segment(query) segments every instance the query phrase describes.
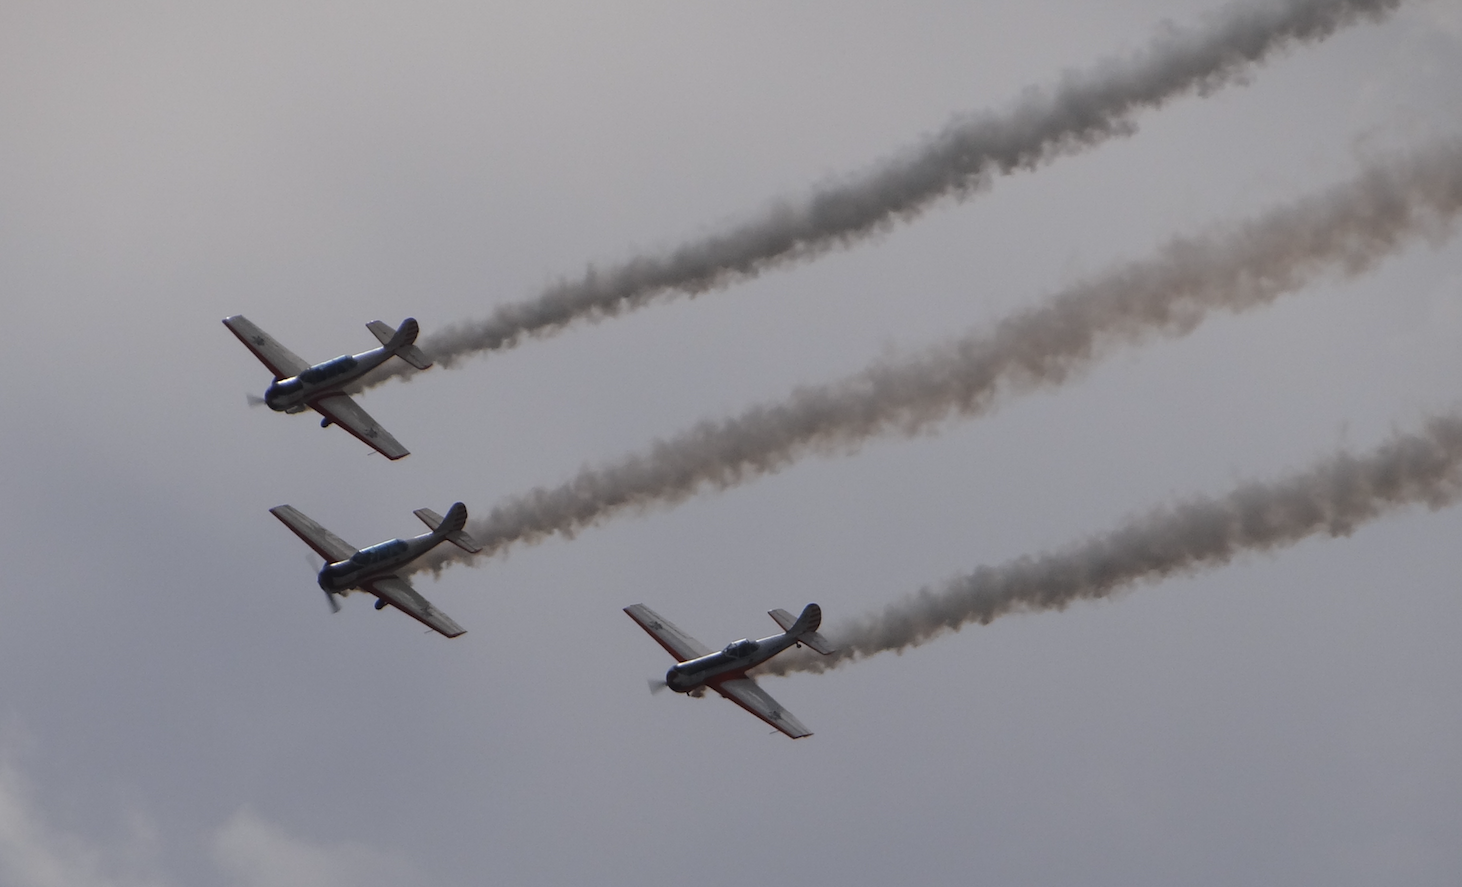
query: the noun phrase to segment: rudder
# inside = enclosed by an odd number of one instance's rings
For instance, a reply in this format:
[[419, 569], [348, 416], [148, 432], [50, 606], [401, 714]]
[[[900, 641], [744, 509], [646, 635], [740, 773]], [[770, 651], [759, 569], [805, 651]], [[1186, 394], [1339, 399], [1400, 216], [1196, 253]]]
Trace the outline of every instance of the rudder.
[[814, 603], [809, 603], [802, 612], [788, 632], [796, 635], [800, 635], [807, 632], [816, 632], [820, 625], [822, 617], [821, 607]]
[[799, 643], [805, 644], [820, 654], [829, 655], [837, 649], [825, 637], [818, 633], [822, 617], [821, 609], [815, 602], [806, 606], [801, 615], [794, 620], [789, 611], [778, 609], [769, 611], [769, 615], [790, 635], [796, 638]]
[[467, 510], [465, 504], [461, 502], [456, 502], [449, 509], [439, 528], [443, 535], [454, 533], [463, 529], [467, 519]]
[[388, 351], [392, 352], [417, 369], [424, 370], [432, 366], [432, 361], [414, 344], [419, 334], [419, 323], [413, 318], [408, 317], [402, 323], [399, 329], [393, 329], [382, 321], [377, 320], [367, 324], [368, 328]]
[[465, 504], [457, 501], [449, 510], [445, 518], [429, 509], [417, 509], [414, 513], [435, 532], [458, 547], [470, 553], [479, 553], [483, 547], [463, 530], [467, 520], [467, 510]]

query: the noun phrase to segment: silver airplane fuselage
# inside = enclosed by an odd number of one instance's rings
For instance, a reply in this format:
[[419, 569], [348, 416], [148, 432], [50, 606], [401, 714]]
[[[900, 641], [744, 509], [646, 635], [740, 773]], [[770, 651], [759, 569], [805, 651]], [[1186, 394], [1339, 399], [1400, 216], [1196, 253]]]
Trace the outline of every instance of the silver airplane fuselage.
[[327, 564], [320, 571], [317, 578], [319, 586], [328, 593], [344, 595], [350, 590], [359, 588], [372, 579], [393, 574], [401, 567], [420, 557], [447, 539], [443, 536], [433, 532], [406, 539], [395, 539], [362, 549], [346, 560]]
[[344, 387], [390, 359], [395, 353], [383, 347], [353, 355], [344, 355], [310, 367], [297, 375], [271, 382], [264, 394], [264, 402], [272, 411], [288, 413], [298, 413], [309, 409], [310, 403], [324, 396], [341, 392]]
[[742, 639], [727, 645], [723, 650], [697, 658], [678, 663], [666, 672], [665, 684], [675, 692], [696, 695], [718, 678], [741, 677], [748, 670], [770, 659], [786, 649], [798, 644], [798, 639], [787, 634], [780, 634], [757, 640]]

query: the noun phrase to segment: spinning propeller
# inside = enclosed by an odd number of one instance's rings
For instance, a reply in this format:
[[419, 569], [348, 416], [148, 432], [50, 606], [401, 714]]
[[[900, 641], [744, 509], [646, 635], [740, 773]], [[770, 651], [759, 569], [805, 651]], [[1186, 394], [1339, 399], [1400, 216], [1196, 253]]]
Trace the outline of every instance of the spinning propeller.
[[[306, 562], [314, 576], [318, 576], [319, 571], [324, 567], [324, 560], [317, 555], [313, 554], [306, 554]], [[327, 590], [325, 592], [332, 613], [338, 613], [341, 609], [341, 605], [337, 599], [337, 593]]]

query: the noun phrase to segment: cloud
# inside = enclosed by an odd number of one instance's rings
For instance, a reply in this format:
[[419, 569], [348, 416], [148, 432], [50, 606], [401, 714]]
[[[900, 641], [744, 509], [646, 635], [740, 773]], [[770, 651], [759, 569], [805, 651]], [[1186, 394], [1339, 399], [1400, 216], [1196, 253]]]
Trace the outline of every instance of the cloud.
[[93, 842], [62, 830], [49, 823], [33, 801], [31, 791], [18, 772], [8, 764], [0, 767], [0, 884], [4, 887], [163, 887], [171, 883], [151, 871], [155, 855], [154, 841], [146, 828], [135, 824], [134, 832], [127, 840], [112, 844]]
[[236, 887], [397, 887], [407, 884], [421, 884], [421, 879], [404, 859], [359, 842], [316, 844], [293, 835], [246, 808], [236, 813], [216, 834], [212, 842], [213, 860]]
[[[35, 799], [35, 791], [13, 765], [0, 764], [0, 887], [172, 887], [183, 882], [169, 875], [154, 830], [145, 816], [129, 815], [127, 832], [120, 840], [101, 840], [69, 832], [50, 821]], [[207, 839], [208, 855], [221, 877], [219, 882], [233, 887], [394, 887], [423, 884], [422, 876], [403, 857], [357, 842], [316, 843], [292, 833], [243, 807]]]

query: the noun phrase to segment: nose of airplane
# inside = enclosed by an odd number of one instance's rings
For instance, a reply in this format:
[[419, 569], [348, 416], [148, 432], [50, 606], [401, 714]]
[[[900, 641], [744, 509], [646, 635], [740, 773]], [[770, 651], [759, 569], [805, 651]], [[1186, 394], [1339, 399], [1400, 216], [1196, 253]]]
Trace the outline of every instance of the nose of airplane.
[[278, 410], [283, 408], [283, 399], [298, 391], [301, 386], [297, 378], [282, 381], [277, 379], [272, 381], [264, 392], [264, 401], [271, 409]]

